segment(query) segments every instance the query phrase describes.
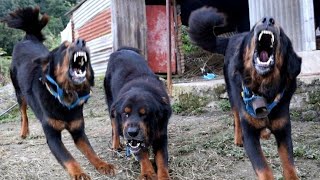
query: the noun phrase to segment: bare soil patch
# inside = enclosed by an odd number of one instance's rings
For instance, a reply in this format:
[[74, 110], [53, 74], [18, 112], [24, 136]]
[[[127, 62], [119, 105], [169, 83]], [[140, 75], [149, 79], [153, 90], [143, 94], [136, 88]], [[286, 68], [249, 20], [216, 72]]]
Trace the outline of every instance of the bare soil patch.
[[[185, 116], [173, 115], [170, 120], [169, 129], [169, 166], [172, 179], [182, 180], [199, 179], [239, 179], [252, 180], [256, 178], [250, 162], [244, 152], [243, 148], [236, 147], [233, 143], [233, 121], [230, 113], [210, 109], [207, 113], [197, 116]], [[10, 180], [23, 179], [27, 180], [34, 179], [58, 180], [63, 179], [69, 179], [67, 172], [58, 163], [51, 153], [47, 145], [40, 123], [32, 116], [30, 116], [30, 134], [28, 138], [23, 140], [19, 137], [20, 125], [20, 116], [15, 116], [12, 122], [0, 123], [0, 179]], [[138, 163], [132, 159], [127, 159], [123, 151], [117, 157], [113, 157], [110, 149], [111, 143], [111, 124], [107, 113], [102, 86], [100, 81], [94, 89], [94, 94], [85, 107], [86, 132], [93, 147], [100, 157], [105, 160], [116, 165], [118, 169], [116, 177], [110, 177], [99, 174], [89, 162], [76, 148], [70, 136], [67, 132], [63, 132], [63, 141], [72, 154], [79, 162], [84, 170], [94, 179], [136, 179], [140, 172], [140, 167]], [[295, 119], [292, 123], [295, 160], [299, 176], [303, 179], [320, 179], [320, 122], [312, 122], [314, 121], [303, 122]], [[276, 179], [282, 179], [282, 170], [280, 161], [277, 154], [276, 145], [274, 138], [262, 142], [265, 153], [275, 175]]]

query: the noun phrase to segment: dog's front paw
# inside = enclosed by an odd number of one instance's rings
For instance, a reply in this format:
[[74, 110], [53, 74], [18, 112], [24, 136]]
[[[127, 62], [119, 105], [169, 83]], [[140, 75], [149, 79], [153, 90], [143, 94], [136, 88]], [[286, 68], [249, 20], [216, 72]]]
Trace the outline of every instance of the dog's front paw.
[[115, 175], [115, 169], [114, 165], [103, 162], [104, 163], [102, 163], [95, 168], [97, 169], [99, 173], [108, 175], [113, 176]]
[[72, 180], [91, 180], [91, 179], [87, 174], [83, 173], [78, 173], [80, 174], [75, 174], [71, 176]]
[[154, 173], [148, 172], [143, 174], [142, 173], [139, 177], [139, 180], [157, 180], [157, 175]]

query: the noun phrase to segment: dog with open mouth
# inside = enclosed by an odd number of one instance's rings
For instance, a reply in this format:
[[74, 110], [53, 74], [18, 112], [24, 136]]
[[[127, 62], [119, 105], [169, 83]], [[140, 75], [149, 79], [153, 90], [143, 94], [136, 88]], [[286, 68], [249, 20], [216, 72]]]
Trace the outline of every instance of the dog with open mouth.
[[[124, 137], [128, 151], [135, 156], [140, 163], [141, 167], [141, 174], [139, 179], [169, 179], [168, 164], [168, 138], [167, 131], [168, 121], [172, 112], [169, 99], [163, 82], [151, 71], [146, 62], [147, 62], [140, 54], [138, 49], [127, 47], [123, 47], [110, 55], [110, 57], [104, 81], [105, 94], [112, 126], [112, 146], [113, 150], [121, 150], [120, 136]], [[157, 169], [156, 174], [153, 167], [149, 159], [149, 148], [152, 148], [155, 156], [155, 161]]]
[[265, 17], [255, 24], [251, 31], [235, 35], [228, 38], [220, 37], [216, 37], [213, 32], [214, 27], [224, 25], [224, 16], [215, 9], [204, 7], [193, 12], [190, 17], [189, 22], [189, 35], [192, 41], [199, 46], [208, 51], [220, 53], [225, 55], [224, 66], [224, 77], [231, 107], [234, 117], [235, 144], [239, 146], [243, 145], [257, 175], [259, 179], [274, 179], [271, 168], [269, 167], [261, 149], [260, 138], [268, 138], [272, 132], [275, 137], [277, 142], [278, 152], [282, 163], [284, 178], [292, 180], [298, 178], [293, 158], [293, 148], [291, 136], [291, 126], [289, 109], [290, 101], [296, 89], [296, 79], [301, 69], [301, 58], [295, 53], [290, 40], [276, 21], [271, 17]]
[[99, 158], [91, 146], [85, 132], [85, 128], [83, 113], [83, 106], [90, 96], [91, 92], [91, 88], [94, 84], [94, 75], [90, 61], [90, 53], [84, 40], [78, 39], [73, 43], [65, 42], [50, 52], [43, 44], [44, 37], [41, 31], [49, 21], [49, 17], [45, 15], [40, 16], [38, 7], [34, 8], [29, 7], [18, 9], [11, 13], [2, 20], [11, 28], [20, 29], [26, 32], [25, 37], [19, 42], [15, 44], [13, 52], [13, 58], [10, 70], [10, 75], [15, 91], [21, 114], [21, 137], [26, 138], [29, 133], [27, 111], [27, 106], [31, 107], [35, 115], [41, 122], [48, 145], [52, 153], [58, 161], [68, 172], [72, 179], [79, 180], [89, 180], [90, 178], [82, 169], [79, 164], [65, 147], [61, 139], [61, 131], [66, 129], [71, 135], [77, 148], [84, 154], [100, 173], [111, 175], [115, 174], [114, 166], [105, 162]]

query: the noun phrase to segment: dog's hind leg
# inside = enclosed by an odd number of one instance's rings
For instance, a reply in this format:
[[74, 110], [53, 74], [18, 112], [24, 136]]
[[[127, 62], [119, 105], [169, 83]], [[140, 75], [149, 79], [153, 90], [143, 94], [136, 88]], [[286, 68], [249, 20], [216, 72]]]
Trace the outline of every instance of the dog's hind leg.
[[235, 109], [237, 108], [233, 108], [232, 113], [233, 111], [234, 121], [234, 144], [241, 147], [243, 146], [242, 132], [240, 122], [239, 112]]
[[19, 106], [19, 108], [21, 116], [21, 127], [20, 134], [21, 138], [25, 139], [29, 133], [28, 121], [27, 112], [27, 103], [25, 98], [22, 94], [16, 78], [16, 74], [15, 70], [10, 69], [10, 76], [15, 90], [16, 96]]
[[90, 144], [90, 143], [84, 130], [84, 121], [85, 120], [81, 119], [80, 120], [76, 120], [69, 123], [68, 128], [67, 126], [69, 132], [70, 132], [77, 147], [87, 158], [101, 174], [104, 174], [114, 176], [115, 174], [115, 167], [111, 164], [109, 164], [101, 160], [95, 152]]
[[22, 100], [21, 104], [18, 105], [20, 105], [21, 119], [21, 129], [20, 134], [21, 138], [25, 139], [29, 133], [29, 129], [27, 113], [27, 104], [25, 98], [22, 98]]
[[116, 118], [111, 116], [112, 132], [112, 150], [117, 151], [121, 151], [122, 149], [120, 142], [120, 139], [119, 126]]

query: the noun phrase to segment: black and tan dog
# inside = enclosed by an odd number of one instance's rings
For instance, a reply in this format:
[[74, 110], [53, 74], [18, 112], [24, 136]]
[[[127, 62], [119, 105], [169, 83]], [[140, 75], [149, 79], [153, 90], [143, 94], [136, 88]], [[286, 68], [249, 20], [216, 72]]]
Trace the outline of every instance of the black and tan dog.
[[[139, 50], [132, 48], [123, 48], [111, 54], [104, 82], [106, 97], [107, 102], [112, 125], [112, 148], [116, 150], [120, 149], [120, 135], [123, 136], [130, 151], [139, 160], [141, 167], [141, 172], [140, 179], [169, 179], [168, 166], [168, 152], [167, 148], [168, 140], [167, 129], [168, 121], [171, 115], [171, 108], [165, 86], [162, 82], [150, 69], [147, 64], [145, 59], [139, 54]], [[149, 159], [149, 146], [151, 146], [155, 155], [155, 160], [157, 167], [157, 175]]]
[[225, 54], [224, 74], [228, 93], [234, 117], [235, 127], [235, 144], [242, 146], [243, 145], [257, 175], [261, 179], [273, 179], [273, 175], [262, 152], [260, 142], [260, 136], [268, 135], [267, 130], [270, 130], [274, 135], [276, 139], [278, 147], [278, 152], [282, 163], [285, 179], [298, 179], [297, 173], [294, 165], [289, 108], [290, 101], [296, 88], [296, 78], [300, 72], [301, 66], [301, 59], [294, 51], [290, 40], [273, 18], [265, 17], [254, 26], [250, 32], [239, 34], [229, 38], [224, 38], [216, 37], [213, 33], [213, 27], [224, 24], [224, 17], [214, 9], [210, 8], [202, 8], [193, 12], [189, 20], [189, 34], [191, 38], [196, 44], [209, 51], [213, 52], [217, 52]]
[[14, 48], [13, 55], [13, 59], [10, 71], [12, 81], [20, 108], [22, 125], [21, 130], [21, 137], [25, 139], [29, 132], [28, 125], [28, 119], [26, 110], [29, 105], [41, 123], [49, 146], [51, 151], [58, 161], [68, 172], [72, 179], [91, 179], [88, 175], [84, 173], [77, 161], [72, 156], [65, 147], [61, 140], [61, 131], [65, 129], [69, 131], [78, 149], [84, 154], [100, 173], [114, 175], [114, 169], [113, 165], [106, 163], [99, 158], [91, 147], [84, 130], [83, 105], [90, 96], [90, 90], [94, 83], [94, 76], [90, 61], [90, 55], [84, 40], [79, 39], [72, 43], [65, 42], [51, 52], [43, 45], [44, 37], [41, 32], [42, 28], [47, 24], [49, 17], [44, 14], [39, 20], [39, 8], [23, 8], [11, 13], [3, 20], [10, 27], [22, 30], [26, 32], [24, 39], [17, 43]]

